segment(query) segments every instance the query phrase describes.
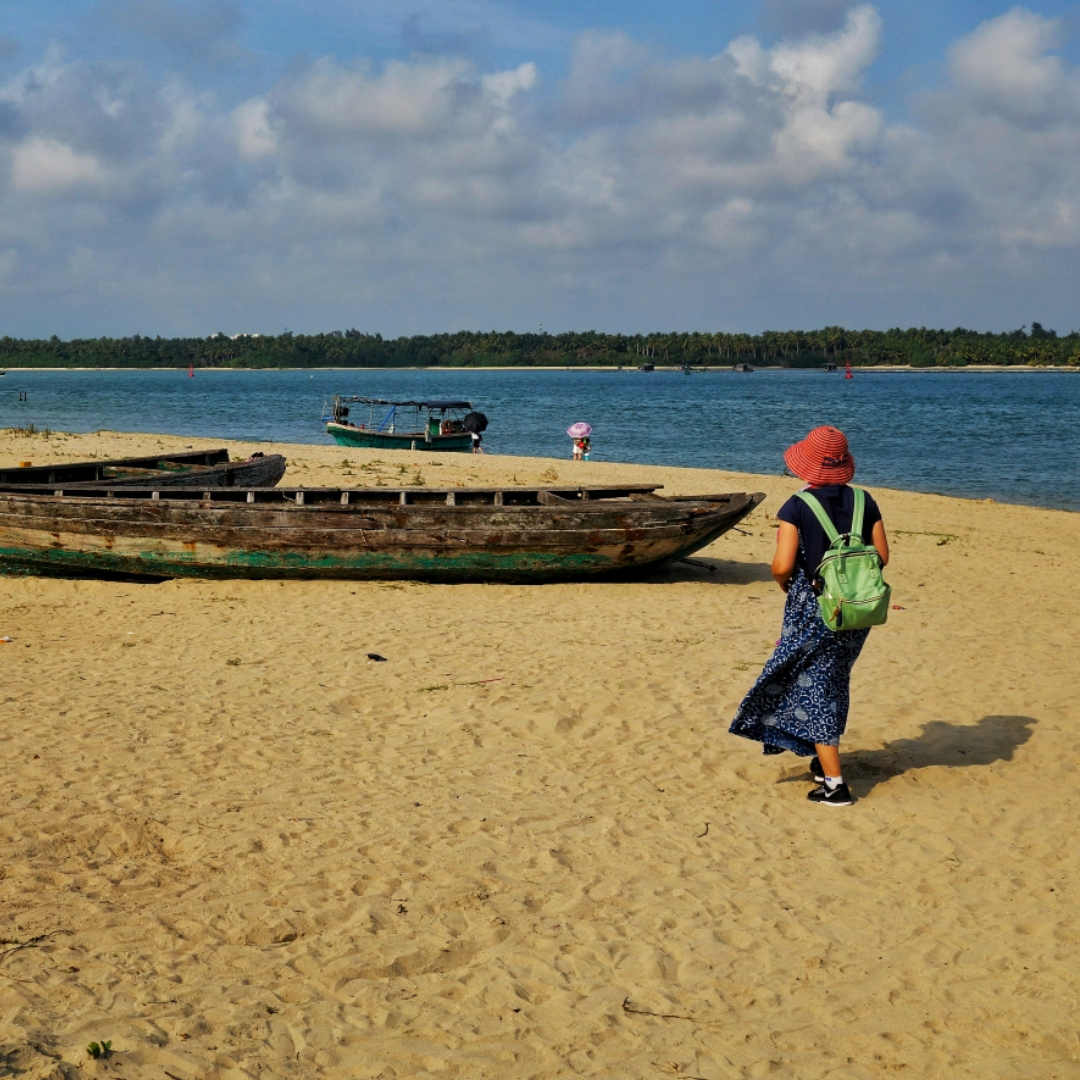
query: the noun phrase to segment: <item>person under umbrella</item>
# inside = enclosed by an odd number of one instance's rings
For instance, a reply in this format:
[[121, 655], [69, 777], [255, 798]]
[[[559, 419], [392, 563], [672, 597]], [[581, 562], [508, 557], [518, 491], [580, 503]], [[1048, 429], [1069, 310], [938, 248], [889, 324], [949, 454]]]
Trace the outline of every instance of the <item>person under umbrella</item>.
[[464, 417], [462, 426], [471, 436], [473, 454], [483, 454], [482, 441], [482, 432], [488, 427], [488, 420], [485, 414], [473, 410]]
[[567, 434], [573, 439], [572, 460], [587, 460], [591, 449], [591, 443], [589, 437], [592, 432], [591, 425], [582, 421], [572, 424], [567, 430]]

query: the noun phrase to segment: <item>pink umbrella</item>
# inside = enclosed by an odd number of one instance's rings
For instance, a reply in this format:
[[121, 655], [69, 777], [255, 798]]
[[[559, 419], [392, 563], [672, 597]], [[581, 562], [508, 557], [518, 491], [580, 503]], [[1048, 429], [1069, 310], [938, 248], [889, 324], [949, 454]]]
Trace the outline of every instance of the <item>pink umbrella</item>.
[[591, 425], [583, 421], [572, 424], [567, 430], [567, 434], [574, 439], [591, 435], [592, 430]]

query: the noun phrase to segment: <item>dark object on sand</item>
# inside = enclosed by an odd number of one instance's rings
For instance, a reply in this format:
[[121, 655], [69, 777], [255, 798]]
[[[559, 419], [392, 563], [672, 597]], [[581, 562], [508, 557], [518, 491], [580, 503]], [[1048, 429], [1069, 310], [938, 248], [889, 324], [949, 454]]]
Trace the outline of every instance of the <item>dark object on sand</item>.
[[765, 496], [745, 493], [665, 498], [655, 495], [656, 485], [420, 489], [410, 488], [319, 489], [118, 487], [110, 485], [64, 489], [54, 486], [0, 490], [0, 571], [9, 573], [122, 574], [142, 577], [403, 579], [526, 582], [593, 578], [672, 563], [707, 545], [743, 519]]
[[110, 489], [133, 486], [156, 489], [181, 486], [214, 488], [274, 486], [284, 475], [287, 461], [283, 456], [258, 453], [243, 461], [230, 461], [226, 448], [147, 457], [0, 469], [0, 488], [23, 488], [29, 486], [46, 486], [68, 489], [90, 484]]
[[387, 658], [379, 654], [375, 653], [368, 653], [367, 656], [368, 659], [377, 662], [387, 662]]
[[465, 431], [479, 434], [484, 432], [487, 428], [489, 423], [485, 414], [475, 411], [467, 413], [463, 420], [463, 427]]

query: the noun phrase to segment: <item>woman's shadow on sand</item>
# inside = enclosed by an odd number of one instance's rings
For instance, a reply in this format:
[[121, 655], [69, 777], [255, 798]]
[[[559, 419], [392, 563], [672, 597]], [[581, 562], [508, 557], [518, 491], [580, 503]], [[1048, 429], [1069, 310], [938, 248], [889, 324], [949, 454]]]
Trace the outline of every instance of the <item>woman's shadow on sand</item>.
[[[988, 765], [1012, 759], [1014, 751], [1028, 740], [1037, 721], [1033, 717], [1008, 715], [983, 716], [975, 725], [953, 724], [938, 720], [927, 722], [918, 737], [894, 740], [878, 750], [858, 750], [842, 754], [844, 776], [857, 795], [865, 797], [876, 785], [899, 775], [932, 766], [959, 768]], [[809, 771], [796, 777], [786, 777], [785, 780], [809, 779]]]

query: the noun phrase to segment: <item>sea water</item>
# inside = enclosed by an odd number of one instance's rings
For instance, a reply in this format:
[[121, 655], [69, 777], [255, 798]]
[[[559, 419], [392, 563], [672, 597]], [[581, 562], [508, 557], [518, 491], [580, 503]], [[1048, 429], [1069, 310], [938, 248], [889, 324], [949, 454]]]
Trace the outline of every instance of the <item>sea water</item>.
[[571, 441], [564, 431], [580, 419], [593, 425], [593, 460], [780, 473], [783, 449], [818, 424], [833, 424], [847, 433], [862, 483], [1080, 511], [1080, 376], [1062, 372], [857, 372], [852, 379], [824, 371], [672, 372], [518, 369], [494, 370], [198, 370], [192, 379], [185, 370], [9, 371], [0, 381], [0, 426], [84, 432], [98, 430], [171, 433], [209, 441], [228, 439], [332, 445], [321, 418], [332, 394], [404, 399], [463, 398], [490, 418], [483, 444], [488, 453], [570, 458]]

